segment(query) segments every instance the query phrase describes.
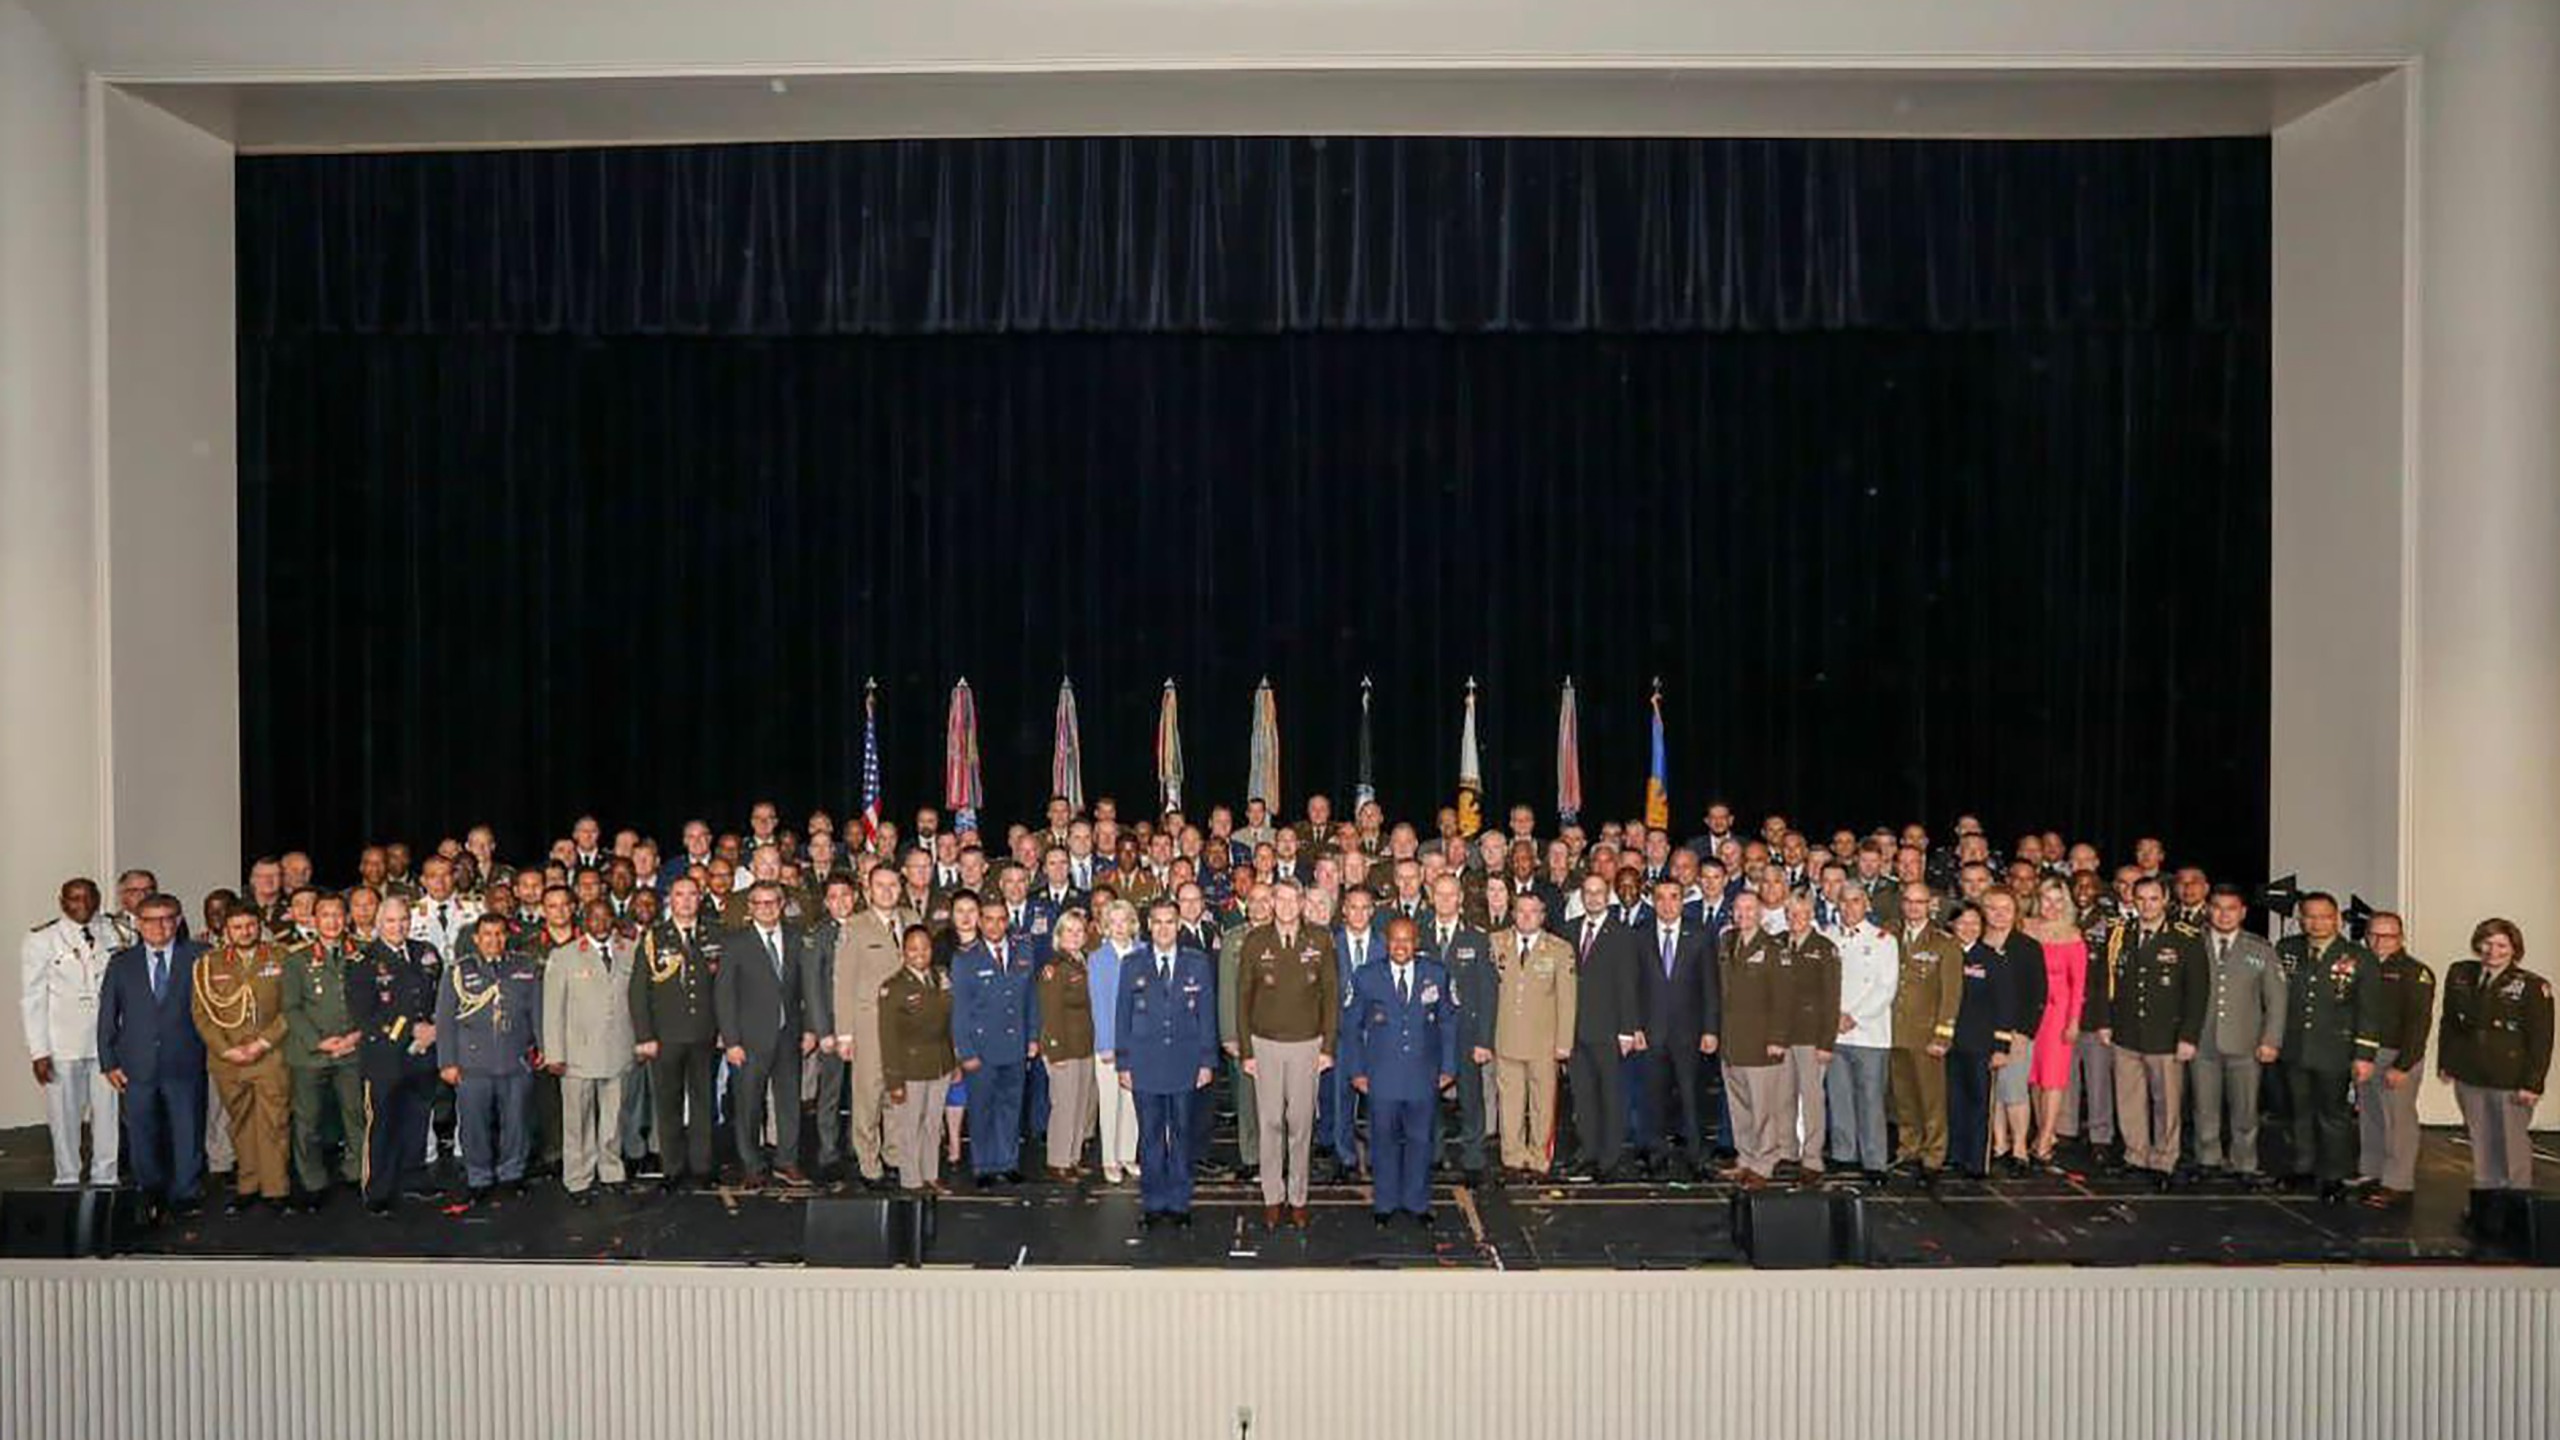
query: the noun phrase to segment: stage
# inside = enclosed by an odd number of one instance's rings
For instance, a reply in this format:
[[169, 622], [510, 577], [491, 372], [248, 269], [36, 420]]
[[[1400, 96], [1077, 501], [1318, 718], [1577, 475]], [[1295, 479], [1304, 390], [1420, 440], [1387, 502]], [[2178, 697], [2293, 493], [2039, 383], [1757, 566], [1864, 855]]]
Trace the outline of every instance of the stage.
[[[1089, 1180], [1073, 1186], [1034, 1183], [980, 1193], [964, 1181], [938, 1203], [928, 1266], [982, 1269], [1092, 1267], [1229, 1269], [1421, 1268], [1494, 1270], [1676, 1269], [1747, 1264], [1730, 1231], [1731, 1185], [1626, 1183], [1435, 1187], [1433, 1222], [1375, 1226], [1360, 1187], [1316, 1186], [1307, 1231], [1265, 1229], [1258, 1187], [1233, 1181], [1202, 1184], [1192, 1227], [1140, 1230], [1136, 1187]], [[1874, 1188], [1831, 1182], [1864, 1195], [1869, 1265], [1884, 1268], [2043, 1265], [2503, 1263], [2464, 1231], [2469, 1158], [2458, 1132], [2427, 1133], [2414, 1203], [2394, 1213], [2320, 1204], [2313, 1194], [2194, 1179], [2165, 1194], [2136, 1177], [2080, 1172]], [[467, 1209], [410, 1201], [392, 1218], [371, 1217], [342, 1189], [319, 1212], [222, 1214], [219, 1190], [201, 1215], [143, 1231], [125, 1251], [135, 1256], [348, 1260], [601, 1261], [765, 1265], [801, 1265], [805, 1203], [825, 1187], [747, 1193], [721, 1188], [662, 1196], [653, 1183], [577, 1208], [553, 1181], [536, 1181], [530, 1193]], [[0, 1187], [38, 1187], [46, 1176], [41, 1129], [0, 1133]], [[2543, 1191], [2560, 1194], [2560, 1168], [2543, 1136]]]

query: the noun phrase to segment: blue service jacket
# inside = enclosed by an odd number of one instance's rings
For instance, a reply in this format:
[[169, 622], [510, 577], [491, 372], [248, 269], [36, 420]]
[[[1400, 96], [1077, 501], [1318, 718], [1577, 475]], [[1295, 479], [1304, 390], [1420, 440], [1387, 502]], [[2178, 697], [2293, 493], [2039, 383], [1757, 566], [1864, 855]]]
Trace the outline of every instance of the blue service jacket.
[[98, 1021], [97, 1057], [101, 1072], [121, 1069], [131, 1085], [149, 1085], [164, 1076], [204, 1084], [208, 1056], [192, 1016], [193, 968], [207, 947], [182, 939], [171, 944], [163, 995], [153, 997], [147, 951], [140, 943], [115, 952], [102, 981]]
[[1039, 1029], [1036, 977], [1042, 947], [1029, 938], [1007, 935], [1005, 963], [1000, 966], [993, 951], [982, 938], [957, 952], [951, 962], [953, 998], [952, 1027], [955, 1054], [963, 1063], [973, 1059], [992, 1065], [1020, 1065], [1026, 1062], [1028, 1045]]
[[1170, 984], [1159, 977], [1157, 952], [1148, 944], [1122, 960], [1120, 988], [1116, 1007], [1115, 1066], [1130, 1077], [1134, 1090], [1150, 1094], [1186, 1093], [1194, 1088], [1199, 1070], [1215, 1066], [1219, 1048], [1214, 962], [1202, 951], [1187, 947], [1177, 950]]
[[1392, 964], [1384, 961], [1362, 967], [1354, 979], [1353, 1004], [1342, 1037], [1343, 1062], [1352, 1079], [1367, 1078], [1372, 1100], [1427, 1100], [1437, 1096], [1441, 1076], [1457, 1074], [1459, 1019], [1446, 966], [1417, 956], [1409, 999], [1398, 996]]

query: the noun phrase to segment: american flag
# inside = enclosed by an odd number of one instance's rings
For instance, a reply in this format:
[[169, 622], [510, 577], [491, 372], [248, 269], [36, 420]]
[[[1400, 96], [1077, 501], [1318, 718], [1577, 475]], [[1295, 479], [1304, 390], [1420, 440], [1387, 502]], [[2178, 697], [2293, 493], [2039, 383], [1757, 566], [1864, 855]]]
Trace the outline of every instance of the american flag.
[[863, 743], [861, 787], [861, 816], [866, 842], [877, 839], [881, 823], [881, 799], [880, 756], [876, 724], [876, 680], [867, 680], [865, 690], [865, 721]]

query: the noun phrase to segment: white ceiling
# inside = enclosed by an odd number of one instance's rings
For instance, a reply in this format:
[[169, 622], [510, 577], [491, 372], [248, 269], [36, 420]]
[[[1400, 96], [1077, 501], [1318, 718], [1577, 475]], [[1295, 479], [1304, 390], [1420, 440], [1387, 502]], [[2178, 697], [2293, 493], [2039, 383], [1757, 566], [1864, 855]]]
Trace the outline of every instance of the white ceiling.
[[92, 71], [114, 80], [493, 77], [516, 75], [1124, 69], [1688, 66], [1719, 65], [2278, 67], [2317, 62], [2398, 63], [2417, 53], [2468, 0], [0, 0], [25, 5]]
[[1353, 134], [2117, 136], [2264, 133], [2385, 72], [2343, 67], [2308, 72], [2228, 71], [2139, 74], [1563, 71], [990, 75], [355, 83], [130, 87], [250, 151], [434, 148], [929, 136], [1124, 134]]

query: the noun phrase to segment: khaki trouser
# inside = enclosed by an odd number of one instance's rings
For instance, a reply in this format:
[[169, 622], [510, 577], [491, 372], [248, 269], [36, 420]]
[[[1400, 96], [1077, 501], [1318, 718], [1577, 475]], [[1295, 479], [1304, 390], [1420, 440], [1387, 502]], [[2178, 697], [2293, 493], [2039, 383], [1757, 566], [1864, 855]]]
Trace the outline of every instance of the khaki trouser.
[[1807, 1173], [1822, 1173], [1827, 1130], [1825, 1070], [1831, 1062], [1812, 1045], [1791, 1045], [1783, 1064], [1793, 1093], [1777, 1125], [1780, 1158], [1798, 1162]]
[[2413, 1189], [2420, 1134], [2417, 1113], [2417, 1098], [2421, 1075], [2413, 1070], [2395, 1090], [2385, 1082], [2400, 1053], [2394, 1046], [2379, 1049], [2370, 1078], [2358, 1090], [2360, 1138], [2360, 1172], [2378, 1179], [2383, 1187], [2406, 1193]]
[[361, 1184], [367, 1125], [360, 1069], [353, 1059], [334, 1066], [288, 1066], [291, 1084], [292, 1146], [295, 1174], [303, 1190], [317, 1194], [327, 1188], [329, 1177], [321, 1151], [320, 1128], [324, 1104], [334, 1097], [343, 1139], [339, 1172], [350, 1185]]
[[1724, 1071], [1738, 1163], [1744, 1169], [1765, 1179], [1771, 1176], [1787, 1148], [1782, 1136], [1790, 1136], [1795, 1119], [1794, 1074], [1784, 1059], [1751, 1066], [1736, 1066], [1728, 1061]]
[[[1513, 1169], [1542, 1173], [1549, 1168], [1557, 1084], [1556, 1065], [1552, 1059], [1516, 1059], [1501, 1055], [1495, 1062], [1502, 1164]], [[1264, 1158], [1266, 1176], [1275, 1157], [1266, 1143]]]
[[622, 1108], [625, 1075], [597, 1078], [561, 1077], [562, 1120], [562, 1179], [566, 1190], [581, 1194], [600, 1178], [604, 1183], [618, 1185], [625, 1181], [625, 1166], [619, 1143], [618, 1127]]
[[1896, 1046], [1890, 1053], [1888, 1092], [1896, 1129], [1896, 1160], [1915, 1162], [1933, 1171], [1944, 1167], [1949, 1143], [1945, 1058], [1928, 1054], [1925, 1048]]
[[1108, 1171], [1136, 1173], [1138, 1128], [1133, 1093], [1118, 1083], [1118, 1070], [1115, 1064], [1097, 1055], [1094, 1066], [1097, 1096], [1097, 1134], [1101, 1165]]
[[1086, 1141], [1093, 1133], [1098, 1114], [1094, 1060], [1089, 1056], [1070, 1060], [1044, 1060], [1049, 1088], [1049, 1115], [1046, 1139], [1046, 1162], [1052, 1169], [1067, 1169], [1079, 1166]]
[[2534, 1160], [2529, 1131], [2532, 1108], [2516, 1103], [2514, 1090], [2489, 1088], [2456, 1081], [2456, 1095], [2471, 1143], [2475, 1189], [2531, 1190]]
[[2226, 1104], [2230, 1131], [2228, 1166], [2239, 1174], [2258, 1174], [2258, 1148], [2261, 1065], [2253, 1056], [2198, 1055], [2186, 1071], [2194, 1092], [2194, 1118], [2197, 1162], [2208, 1168], [2222, 1167], [2226, 1160], [2223, 1133]]
[[237, 1153], [233, 1144], [228, 1113], [218, 1097], [218, 1086], [208, 1085], [215, 1098], [207, 1107], [204, 1145], [208, 1168], [215, 1172], [234, 1174], [236, 1184]]
[[927, 1081], [908, 1082], [904, 1087], [905, 1100], [891, 1103], [885, 1118], [885, 1130], [892, 1153], [898, 1155], [901, 1188], [917, 1191], [937, 1181], [942, 1157], [941, 1130], [949, 1081], [943, 1077]]
[[2115, 1115], [2127, 1166], [2168, 1174], [2176, 1168], [2180, 1149], [2185, 1065], [2174, 1054], [2146, 1055], [2120, 1045], [2115, 1048]]
[[1259, 1171], [1264, 1204], [1307, 1205], [1308, 1169], [1317, 1104], [1317, 1067], [1321, 1040], [1280, 1041], [1257, 1035], [1253, 1038]]
[[[900, 1164], [897, 1156], [885, 1149], [884, 1116], [886, 1101], [883, 1060], [876, 1038], [878, 1029], [876, 1008], [869, 1017], [858, 1016], [853, 1058], [849, 1066], [850, 1145], [862, 1175], [874, 1179], [884, 1174], [884, 1164]], [[834, 1123], [831, 1113], [827, 1118], [830, 1127]]]
[[209, 1067], [210, 1082], [228, 1122], [236, 1157], [235, 1194], [283, 1200], [290, 1194], [287, 1133], [290, 1097], [287, 1068], [281, 1056], [271, 1053], [261, 1060], [242, 1067], [215, 1060]]

